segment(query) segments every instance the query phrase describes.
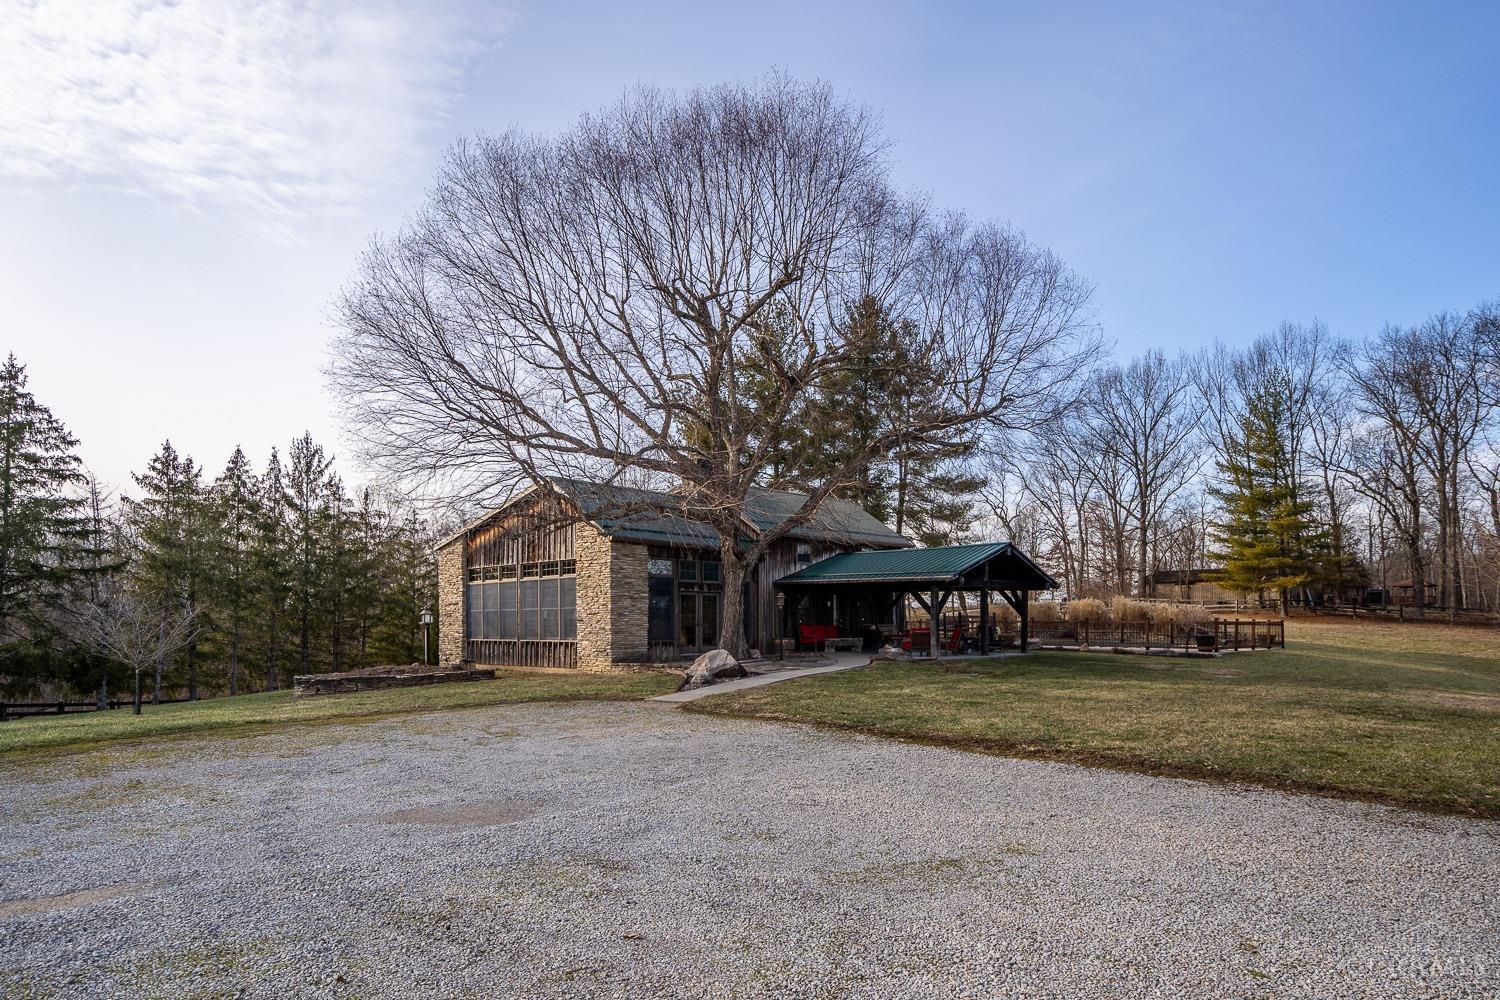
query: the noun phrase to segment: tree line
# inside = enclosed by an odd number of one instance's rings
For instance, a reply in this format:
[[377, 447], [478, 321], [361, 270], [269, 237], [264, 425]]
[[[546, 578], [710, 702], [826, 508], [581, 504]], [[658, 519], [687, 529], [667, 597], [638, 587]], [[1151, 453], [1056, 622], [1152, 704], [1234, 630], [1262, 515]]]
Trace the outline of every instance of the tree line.
[[150, 697], [189, 697], [273, 690], [286, 686], [294, 674], [418, 661], [423, 653], [420, 612], [435, 605], [434, 529], [413, 505], [391, 491], [369, 486], [350, 491], [335, 469], [333, 457], [307, 433], [271, 454], [258, 471], [239, 447], [216, 476], [166, 441], [122, 494], [115, 497], [88, 472], [77, 454], [78, 442], [29, 388], [25, 368], [12, 355], [0, 371], [0, 680], [6, 698], [92, 693], [101, 703], [118, 695], [130, 677], [119, 644], [101, 643], [100, 632], [131, 630], [147, 639], [190, 621], [177, 642], [160, 646], [147, 667]]
[[1155, 351], [1086, 376], [1076, 404], [1005, 464], [983, 508], [1054, 567], [1071, 595], [1145, 594], [1158, 570], [1204, 570], [1229, 591], [1281, 601], [1360, 600], [1371, 587], [1387, 598], [1397, 583], [1449, 610], [1500, 607], [1500, 311], [1493, 302], [1462, 312], [1443, 312], [1409, 328], [1390, 326], [1363, 340], [1335, 338], [1323, 324], [1285, 324], [1241, 349], [1220, 345], [1171, 359]]

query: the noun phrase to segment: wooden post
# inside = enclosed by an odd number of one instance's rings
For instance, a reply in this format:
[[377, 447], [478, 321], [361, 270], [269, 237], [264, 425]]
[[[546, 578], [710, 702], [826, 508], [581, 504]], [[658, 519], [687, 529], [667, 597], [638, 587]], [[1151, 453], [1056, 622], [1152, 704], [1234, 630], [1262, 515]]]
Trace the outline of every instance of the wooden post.
[[930, 656], [935, 660], [939, 658], [941, 649], [940, 640], [941, 623], [940, 618], [941, 607], [938, 590], [934, 589], [930, 594], [931, 603], [929, 636], [930, 644]]
[[990, 651], [989, 606], [988, 600], [989, 593], [987, 587], [980, 590], [980, 611], [981, 631], [980, 648], [982, 654], [988, 655]]
[[1019, 624], [1021, 649], [1023, 653], [1027, 651], [1029, 644], [1029, 591], [1023, 589], [1020, 593], [1020, 607]]

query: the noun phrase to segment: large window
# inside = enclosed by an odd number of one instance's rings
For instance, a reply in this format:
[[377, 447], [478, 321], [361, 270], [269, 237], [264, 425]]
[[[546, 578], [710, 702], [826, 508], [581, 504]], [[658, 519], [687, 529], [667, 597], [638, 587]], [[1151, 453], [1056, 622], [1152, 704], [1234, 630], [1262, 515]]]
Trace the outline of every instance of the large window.
[[497, 567], [474, 567], [470, 569], [466, 606], [467, 638], [474, 639], [576, 640], [576, 564], [570, 560]]

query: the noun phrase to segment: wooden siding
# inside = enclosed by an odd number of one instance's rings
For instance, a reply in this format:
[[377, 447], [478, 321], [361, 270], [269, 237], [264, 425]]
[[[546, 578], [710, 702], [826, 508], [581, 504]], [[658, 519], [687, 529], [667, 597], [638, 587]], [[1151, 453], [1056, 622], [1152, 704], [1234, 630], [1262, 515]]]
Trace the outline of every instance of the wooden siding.
[[[783, 538], [773, 543], [751, 575], [750, 615], [747, 624], [747, 642], [756, 649], [769, 650], [781, 626], [777, 616], [775, 581], [810, 564], [840, 553], [857, 550], [858, 546], [828, 542], [804, 542]], [[809, 563], [798, 563], [797, 548], [800, 543], [811, 547], [811, 559]]]
[[571, 668], [578, 666], [575, 641], [567, 640], [474, 639], [466, 641], [468, 660], [476, 664]]
[[465, 543], [465, 564], [469, 567], [571, 560], [575, 558], [575, 524], [578, 518], [562, 501], [550, 494], [502, 513], [493, 520], [471, 532]]
[[[579, 516], [568, 504], [550, 492], [538, 492], [499, 513], [491, 520], [471, 531], [464, 542], [465, 581], [468, 568], [571, 561], [575, 559], [575, 529]], [[465, 639], [465, 659], [478, 664], [576, 668], [578, 664], [576, 639]]]

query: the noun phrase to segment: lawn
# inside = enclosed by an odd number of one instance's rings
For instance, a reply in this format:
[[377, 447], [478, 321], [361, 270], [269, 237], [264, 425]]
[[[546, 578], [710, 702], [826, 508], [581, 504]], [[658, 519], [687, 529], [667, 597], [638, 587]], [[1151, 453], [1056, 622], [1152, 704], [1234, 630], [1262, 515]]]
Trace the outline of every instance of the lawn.
[[708, 698], [691, 705], [692, 711], [805, 722], [1004, 755], [1031, 756], [1164, 774], [1236, 780], [1462, 814], [1500, 818], [1500, 631], [1458, 626], [1289, 621], [1287, 649], [1198, 660], [1052, 652], [1005, 660], [889, 663]]
[[635, 700], [673, 691], [681, 681], [680, 673], [646, 672], [608, 674], [501, 671], [495, 680], [299, 698], [286, 691], [205, 700], [192, 703], [145, 706], [142, 716], [133, 716], [129, 709], [15, 720], [0, 725], [0, 762], [152, 739], [264, 731], [273, 727], [371, 721], [402, 714], [537, 701]]

